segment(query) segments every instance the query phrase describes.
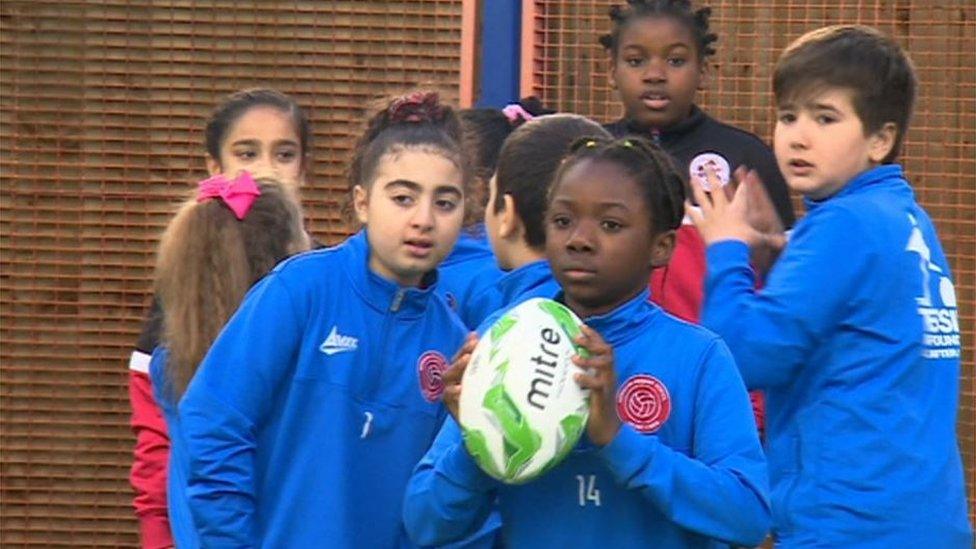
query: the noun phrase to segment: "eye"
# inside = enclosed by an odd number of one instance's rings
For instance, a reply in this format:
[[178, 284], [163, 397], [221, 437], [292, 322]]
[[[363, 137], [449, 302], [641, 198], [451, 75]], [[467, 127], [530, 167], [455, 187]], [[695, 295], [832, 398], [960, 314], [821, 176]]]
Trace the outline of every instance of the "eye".
[[451, 212], [455, 210], [458, 206], [457, 202], [449, 199], [442, 199], [444, 198], [435, 200], [435, 207], [445, 212]]
[[292, 161], [297, 158], [297, 152], [293, 150], [282, 150], [277, 153], [277, 158], [279, 162], [287, 163]]
[[636, 67], [640, 66], [643, 62], [645, 58], [639, 57], [629, 57], [625, 59], [625, 65], [632, 67]]
[[606, 231], [612, 233], [617, 232], [623, 228], [623, 225], [617, 221], [608, 219], [601, 222], [601, 227]]
[[255, 159], [257, 155], [256, 151], [250, 150], [244, 149], [246, 150], [241, 150], [235, 151], [234, 156], [241, 160], [250, 160]]
[[686, 58], [680, 57], [672, 57], [667, 59], [668, 65], [675, 67], [679, 67], [684, 66], [687, 62]]
[[796, 115], [792, 112], [785, 111], [778, 114], [778, 122], [785, 124], [789, 124], [796, 121]]
[[820, 114], [816, 116], [815, 120], [818, 124], [825, 125], [830, 124], [837, 121], [836, 117], [831, 115], [825, 114]]
[[414, 197], [410, 195], [406, 194], [397, 194], [390, 197], [395, 204], [406, 207], [414, 204]]
[[550, 224], [554, 227], [558, 229], [563, 229], [569, 227], [571, 224], [571, 219], [566, 215], [559, 214], [557, 215], [553, 215], [550, 219]]

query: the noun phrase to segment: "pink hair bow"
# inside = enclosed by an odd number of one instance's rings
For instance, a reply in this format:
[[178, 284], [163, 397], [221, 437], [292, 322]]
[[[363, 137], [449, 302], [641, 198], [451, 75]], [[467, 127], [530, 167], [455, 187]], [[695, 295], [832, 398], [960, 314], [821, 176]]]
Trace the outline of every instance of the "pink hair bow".
[[256, 183], [248, 172], [242, 170], [236, 178], [229, 180], [223, 175], [219, 174], [202, 181], [198, 184], [197, 203], [214, 198], [220, 198], [233, 212], [238, 220], [243, 220], [257, 198], [261, 193]]
[[518, 123], [520, 118], [525, 122], [532, 120], [534, 116], [517, 103], [512, 103], [503, 108], [502, 112], [509, 121], [510, 124], [514, 124]]

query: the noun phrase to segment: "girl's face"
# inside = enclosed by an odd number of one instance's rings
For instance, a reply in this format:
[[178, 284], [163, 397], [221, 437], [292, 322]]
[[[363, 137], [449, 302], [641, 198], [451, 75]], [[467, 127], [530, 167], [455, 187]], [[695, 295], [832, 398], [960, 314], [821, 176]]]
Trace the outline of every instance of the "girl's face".
[[378, 161], [373, 180], [367, 188], [358, 185], [354, 189], [354, 206], [358, 220], [366, 226], [370, 249], [369, 267], [374, 272], [403, 286], [418, 286], [424, 274], [435, 268], [452, 249], [460, 232], [464, 216], [462, 174], [456, 164], [439, 151], [411, 148], [388, 153]]
[[618, 90], [627, 117], [641, 126], [651, 128], [666, 128], [679, 122], [690, 115], [696, 92], [702, 87], [705, 65], [699, 61], [696, 45], [691, 29], [673, 17], [644, 16], [627, 23], [620, 33], [617, 52], [611, 63], [611, 85]]
[[597, 160], [582, 160], [570, 168], [555, 182], [546, 217], [546, 253], [556, 278], [564, 290], [566, 304], [583, 318], [607, 313], [638, 295], [647, 286], [651, 268], [667, 263], [674, 245], [674, 231], [654, 234], [650, 212], [645, 196], [631, 176], [612, 162]]
[[207, 167], [211, 175], [222, 173], [234, 178], [240, 171], [248, 171], [255, 179], [266, 177], [297, 187], [305, 181], [305, 159], [302, 153], [300, 138], [291, 116], [286, 112], [272, 106], [255, 106], [246, 111], [229, 128], [220, 147], [220, 158], [214, 159], [208, 156]]

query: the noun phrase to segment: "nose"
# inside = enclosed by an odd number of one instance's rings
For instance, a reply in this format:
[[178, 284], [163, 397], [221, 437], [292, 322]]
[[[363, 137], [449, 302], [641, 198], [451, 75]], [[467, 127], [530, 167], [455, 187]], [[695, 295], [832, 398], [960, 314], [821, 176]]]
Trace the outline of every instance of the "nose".
[[576, 225], [566, 242], [566, 247], [568, 251], [579, 253], [591, 252], [594, 248], [592, 236], [587, 223], [581, 222]]
[[809, 144], [805, 127], [805, 125], [802, 121], [798, 120], [788, 131], [787, 137], [789, 146], [791, 150], [805, 150]]
[[428, 231], [434, 226], [434, 208], [432, 202], [423, 200], [419, 200], [413, 211], [410, 221], [413, 227], [422, 231]]
[[249, 170], [254, 178], [267, 178], [278, 179], [279, 173], [278, 167], [271, 154], [262, 154], [249, 166]]
[[664, 63], [658, 59], [651, 59], [647, 61], [642, 77], [645, 82], [661, 82], [666, 80], [666, 72], [664, 69]]

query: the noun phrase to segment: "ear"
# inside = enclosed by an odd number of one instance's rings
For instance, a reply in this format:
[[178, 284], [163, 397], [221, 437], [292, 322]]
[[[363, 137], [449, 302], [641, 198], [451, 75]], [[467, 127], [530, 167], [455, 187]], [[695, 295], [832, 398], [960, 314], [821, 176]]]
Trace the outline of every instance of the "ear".
[[369, 194], [367, 189], [360, 185], [356, 185], [353, 190], [353, 206], [357, 219], [361, 224], [366, 225], [368, 220], [368, 206]]
[[609, 65], [608, 76], [608, 83], [611, 89], [616, 90], [617, 88], [616, 78], [617, 72], [617, 67], [615, 58], [612, 53], [608, 53], [608, 61]]
[[891, 122], [887, 122], [878, 130], [869, 137], [869, 148], [868, 155], [870, 160], [875, 164], [879, 164], [891, 153], [894, 146], [897, 134], [897, 127], [895, 123]]
[[209, 175], [212, 176], [216, 175], [222, 172], [222, 169], [219, 162], [215, 159], [208, 153], [205, 158], [206, 167]]
[[673, 229], [655, 235], [652, 242], [651, 259], [651, 267], [653, 268], [665, 266], [669, 262], [675, 247], [676, 241], [676, 233]]
[[500, 239], [509, 239], [517, 233], [521, 227], [521, 223], [518, 217], [515, 206], [514, 199], [511, 194], [506, 194], [502, 197], [503, 201], [503, 208], [499, 214], [498, 235]]

